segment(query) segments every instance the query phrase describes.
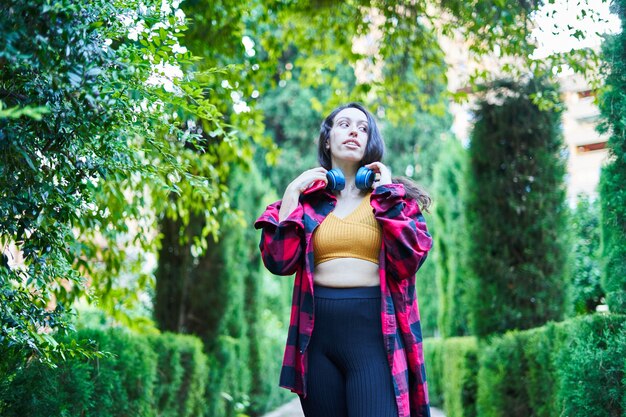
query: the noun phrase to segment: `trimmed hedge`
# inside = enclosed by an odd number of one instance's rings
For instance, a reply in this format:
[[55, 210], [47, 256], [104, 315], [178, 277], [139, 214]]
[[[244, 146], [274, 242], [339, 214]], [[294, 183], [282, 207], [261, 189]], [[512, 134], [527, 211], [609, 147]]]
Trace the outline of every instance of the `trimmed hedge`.
[[427, 375], [427, 382], [430, 406], [443, 407], [444, 402], [443, 389], [444, 374], [443, 371], [443, 350], [445, 339], [437, 338], [425, 338], [423, 344], [423, 349]]
[[206, 414], [205, 393], [208, 370], [206, 355], [204, 355], [202, 341], [192, 336], [166, 333], [164, 334], [150, 337], [149, 341], [154, 351], [157, 355], [157, 364], [156, 381], [154, 393], [154, 402], [160, 417], [177, 417], [200, 416]]
[[476, 417], [476, 399], [477, 385], [476, 376], [478, 368], [478, 354], [477, 341], [475, 337], [454, 337], [446, 340], [443, 351], [443, 372], [445, 379], [443, 382], [444, 409], [446, 416], [472, 417]]
[[91, 417], [180, 416], [202, 415], [207, 369], [201, 342], [193, 337], [168, 334], [150, 337], [134, 335], [120, 329], [109, 329], [103, 330], [88, 329], [77, 332], [74, 339], [92, 339], [100, 350], [111, 354], [99, 359], [70, 358], [53, 368], [34, 362], [19, 370], [0, 385], [0, 415], [7, 417], [87, 416]]
[[424, 353], [428, 376], [429, 397], [431, 406], [443, 408], [447, 417], [476, 417], [476, 377], [478, 370], [478, 354], [477, 341], [474, 336], [441, 339], [429, 338], [424, 340]]
[[559, 323], [550, 322], [541, 327], [524, 331], [511, 331], [501, 336], [477, 343], [473, 337], [442, 339], [425, 339], [424, 343], [426, 363], [429, 370], [429, 392], [432, 405], [444, 408], [447, 417], [479, 416], [484, 417], [552, 417], [556, 416], [579, 417], [622, 417], [626, 415], [626, 316], [614, 314], [595, 314], [575, 318]]
[[513, 331], [495, 339], [481, 351], [478, 381], [478, 413], [481, 417], [522, 416], [547, 417], [559, 416], [578, 417], [622, 417], [626, 411], [626, 390], [624, 378], [626, 370], [626, 316], [594, 314], [558, 323], [550, 323], [540, 328], [522, 332]]

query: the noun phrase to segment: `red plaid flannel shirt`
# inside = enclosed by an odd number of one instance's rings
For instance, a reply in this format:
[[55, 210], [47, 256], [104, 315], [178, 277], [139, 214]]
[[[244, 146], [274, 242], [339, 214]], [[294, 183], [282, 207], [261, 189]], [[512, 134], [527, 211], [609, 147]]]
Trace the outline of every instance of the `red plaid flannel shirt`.
[[[430, 412], [422, 346], [422, 338], [418, 303], [415, 288], [415, 275], [432, 245], [432, 239], [427, 230], [424, 218], [416, 201], [405, 197], [405, 190], [403, 184], [388, 184], [379, 186], [371, 193], [370, 201], [375, 217], [382, 227], [383, 237], [379, 260], [379, 270], [381, 289], [381, 311], [383, 336], [394, 384], [397, 405], [400, 417], [430, 416]], [[297, 207], [283, 222], [278, 222], [281, 200], [269, 205], [255, 223], [255, 228], [262, 229], [260, 248], [264, 264], [269, 271], [277, 275], [295, 275], [290, 324], [279, 385], [301, 395], [306, 395], [307, 367], [307, 349], [314, 325], [314, 303], [313, 280], [314, 262], [312, 236], [316, 228], [335, 207], [336, 197], [325, 189], [325, 184], [321, 182], [306, 190], [301, 196]]]

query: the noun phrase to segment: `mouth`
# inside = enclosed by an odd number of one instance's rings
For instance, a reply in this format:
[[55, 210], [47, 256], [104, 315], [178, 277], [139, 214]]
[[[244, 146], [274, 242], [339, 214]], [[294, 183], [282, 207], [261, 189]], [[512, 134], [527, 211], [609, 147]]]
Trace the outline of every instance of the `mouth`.
[[350, 139], [350, 140], [345, 141], [344, 140], [343, 145], [345, 145], [348, 147], [359, 148], [360, 146], [360, 144], [355, 140]]

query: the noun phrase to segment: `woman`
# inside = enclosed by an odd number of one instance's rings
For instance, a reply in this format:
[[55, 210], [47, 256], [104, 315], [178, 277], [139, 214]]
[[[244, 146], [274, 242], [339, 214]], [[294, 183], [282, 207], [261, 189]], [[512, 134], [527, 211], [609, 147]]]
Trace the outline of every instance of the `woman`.
[[[382, 163], [384, 144], [373, 116], [359, 104], [351, 103], [334, 110], [322, 123], [319, 139], [318, 157], [321, 167], [305, 171], [290, 183], [281, 200], [270, 205], [255, 223], [255, 227], [262, 230], [260, 248], [265, 266], [276, 275], [295, 275], [291, 319], [279, 385], [298, 394], [306, 417], [401, 417], [430, 415], [424, 366], [419, 312], [415, 290], [415, 275], [433, 244], [419, 206], [426, 209], [431, 199], [408, 179], [392, 179], [390, 170]], [[368, 190], [356, 187], [357, 170], [363, 166], [375, 172], [377, 179]], [[327, 171], [340, 168], [345, 177], [345, 188], [337, 191], [327, 189]]]

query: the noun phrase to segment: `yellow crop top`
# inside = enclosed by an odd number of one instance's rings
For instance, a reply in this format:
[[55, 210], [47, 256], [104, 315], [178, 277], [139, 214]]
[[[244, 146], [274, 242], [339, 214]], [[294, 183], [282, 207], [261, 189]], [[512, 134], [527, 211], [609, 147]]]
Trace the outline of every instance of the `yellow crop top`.
[[318, 227], [313, 235], [314, 265], [337, 258], [356, 258], [370, 261], [377, 264], [382, 243], [382, 228], [375, 218], [370, 202], [370, 194], [369, 192], [358, 207], [344, 219], [339, 218], [331, 212]]

